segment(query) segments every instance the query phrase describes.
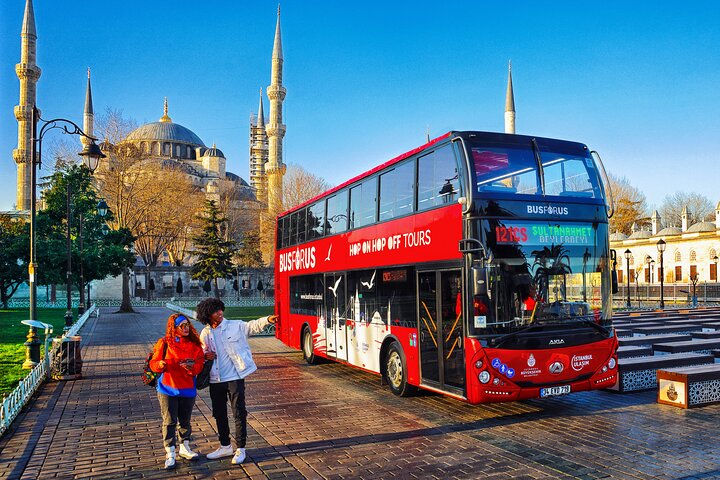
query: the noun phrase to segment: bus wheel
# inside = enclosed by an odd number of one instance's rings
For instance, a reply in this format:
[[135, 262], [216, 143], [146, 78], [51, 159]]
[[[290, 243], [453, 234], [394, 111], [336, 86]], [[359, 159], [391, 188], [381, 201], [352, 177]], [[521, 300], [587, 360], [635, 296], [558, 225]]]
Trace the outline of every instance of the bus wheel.
[[413, 395], [417, 389], [407, 383], [407, 376], [406, 359], [401, 347], [397, 342], [393, 342], [389, 347], [385, 358], [384, 373], [385, 379], [389, 387], [393, 394], [404, 397]]
[[313, 347], [313, 337], [309, 327], [307, 325], [303, 328], [302, 339], [302, 346], [303, 356], [308, 364], [315, 364], [319, 363], [318, 357], [314, 354]]

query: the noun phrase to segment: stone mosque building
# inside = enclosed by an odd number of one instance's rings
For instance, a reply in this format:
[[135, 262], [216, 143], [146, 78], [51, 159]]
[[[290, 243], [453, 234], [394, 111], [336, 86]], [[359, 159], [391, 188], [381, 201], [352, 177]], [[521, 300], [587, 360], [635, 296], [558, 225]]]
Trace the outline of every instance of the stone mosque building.
[[[279, 6], [272, 55], [271, 80], [267, 93], [270, 103], [269, 120], [266, 124], [263, 108], [262, 89], [258, 114], [250, 119], [250, 183], [233, 173], [226, 170], [227, 160], [221, 149], [215, 145], [207, 146], [200, 137], [187, 127], [173, 121], [168, 112], [168, 102], [166, 97], [162, 117], [157, 121], [140, 126], [129, 134], [124, 141], [132, 143], [151, 161], [156, 160], [171, 168], [177, 168], [188, 176], [193, 184], [201, 190], [208, 199], [219, 200], [222, 180], [233, 183], [235, 207], [243, 212], [253, 228], [258, 228], [262, 211], [276, 212], [282, 210], [282, 182], [286, 169], [283, 159], [282, 143], [286, 128], [283, 122], [282, 109], [286, 91], [282, 83], [283, 61]], [[26, 0], [21, 37], [21, 61], [16, 66], [16, 73], [20, 81], [20, 103], [15, 109], [18, 126], [18, 148], [13, 151], [13, 157], [17, 165], [17, 210], [29, 210], [31, 183], [29, 166], [31, 161], [32, 109], [36, 102], [36, 86], [41, 70], [36, 64], [36, 42], [37, 38], [32, 0]], [[88, 136], [94, 136], [94, 113], [89, 69], [82, 129]], [[100, 144], [106, 156], [95, 175], [102, 175], [102, 170], [113, 164], [113, 145], [104, 142]], [[91, 142], [84, 137], [80, 137], [83, 144]]]

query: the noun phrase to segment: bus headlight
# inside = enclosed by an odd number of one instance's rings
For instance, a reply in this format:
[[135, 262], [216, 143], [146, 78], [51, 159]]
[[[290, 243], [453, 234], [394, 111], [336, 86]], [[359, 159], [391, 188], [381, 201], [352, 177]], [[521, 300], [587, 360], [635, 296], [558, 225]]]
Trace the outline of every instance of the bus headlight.
[[485, 370], [486, 371], [482, 371], [478, 376], [479, 381], [484, 384], [487, 384], [490, 380], [491, 375], [490, 374], [489, 372]]
[[615, 358], [613, 356], [608, 363], [608, 367], [609, 369], [613, 369], [615, 368], [617, 363]]

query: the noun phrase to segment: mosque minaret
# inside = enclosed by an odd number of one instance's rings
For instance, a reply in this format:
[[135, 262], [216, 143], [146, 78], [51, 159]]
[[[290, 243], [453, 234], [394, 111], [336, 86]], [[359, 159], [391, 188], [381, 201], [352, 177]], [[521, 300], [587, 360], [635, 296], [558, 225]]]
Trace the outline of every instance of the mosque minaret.
[[[20, 81], [20, 100], [14, 111], [18, 124], [18, 147], [13, 152], [13, 158], [17, 165], [17, 191], [16, 210], [30, 210], [31, 204], [31, 163], [33, 127], [32, 116], [33, 109], [36, 103], [36, 84], [41, 74], [41, 70], [36, 64], [36, 44], [37, 38], [32, 0], [27, 0], [26, 3], [21, 34], [21, 56], [20, 63], [16, 64], [16, 73]], [[35, 114], [39, 117], [40, 113], [38, 110]]]
[[[83, 119], [83, 132], [89, 137], [93, 137], [94, 125], [94, 112], [93, 107], [91, 85], [90, 70], [88, 67], [88, 73], [86, 95]], [[93, 142], [88, 137], [81, 136], [80, 139], [84, 147]]]
[[511, 64], [509, 61], [508, 68], [508, 79], [506, 95], [505, 118], [505, 133], [512, 134], [516, 134], [515, 123], [515, 114], [516, 116], [513, 90]]
[[265, 126], [268, 138], [268, 161], [265, 166], [265, 173], [267, 177], [268, 211], [275, 215], [282, 210], [283, 201], [282, 196], [282, 186], [283, 176], [286, 171], [286, 166], [283, 162], [283, 139], [287, 127], [283, 124], [282, 111], [282, 104], [286, 94], [286, 90], [282, 85], [282, 73], [283, 61], [280, 22], [280, 8], [278, 6], [277, 21], [272, 58], [271, 83], [267, 90], [270, 103], [269, 123]]
[[265, 174], [265, 165], [268, 160], [268, 140], [264, 118], [262, 88], [260, 91], [260, 99], [257, 117], [256, 119], [251, 120], [250, 131], [250, 185], [255, 189], [257, 200], [267, 206], [267, 178]]

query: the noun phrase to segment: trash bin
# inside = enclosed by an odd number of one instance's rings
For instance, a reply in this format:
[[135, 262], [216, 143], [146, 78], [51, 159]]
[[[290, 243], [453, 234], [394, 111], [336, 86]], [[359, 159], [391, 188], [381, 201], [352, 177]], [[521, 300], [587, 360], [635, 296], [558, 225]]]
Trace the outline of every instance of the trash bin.
[[56, 357], [54, 362], [55, 366], [53, 373], [53, 378], [57, 380], [73, 380], [81, 378], [82, 366], [81, 349], [80, 344], [81, 340], [81, 336], [68, 336], [53, 340], [60, 345], [56, 345]]

